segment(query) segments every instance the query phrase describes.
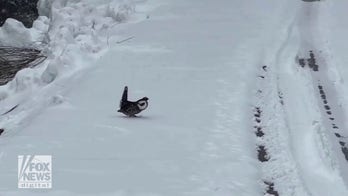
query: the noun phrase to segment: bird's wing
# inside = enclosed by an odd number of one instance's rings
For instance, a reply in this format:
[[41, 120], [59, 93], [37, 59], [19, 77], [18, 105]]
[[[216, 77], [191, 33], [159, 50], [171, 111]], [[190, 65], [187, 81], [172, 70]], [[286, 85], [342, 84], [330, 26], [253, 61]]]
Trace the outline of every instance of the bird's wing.
[[129, 105], [129, 106], [125, 108], [125, 112], [130, 115], [132, 115], [136, 114], [140, 112], [139, 108], [134, 104], [133, 104]]

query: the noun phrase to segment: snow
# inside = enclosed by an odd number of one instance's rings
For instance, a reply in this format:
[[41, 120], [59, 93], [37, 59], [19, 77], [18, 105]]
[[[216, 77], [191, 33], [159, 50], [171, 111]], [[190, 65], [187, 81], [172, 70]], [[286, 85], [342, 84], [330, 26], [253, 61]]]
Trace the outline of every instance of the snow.
[[[271, 195], [266, 183], [274, 183], [274, 189], [282, 196], [293, 195], [301, 196], [312, 195], [320, 196], [348, 194], [348, 169], [339, 142], [345, 139], [335, 137], [334, 132], [348, 137], [346, 121], [347, 92], [344, 83], [346, 75], [344, 48], [344, 26], [337, 16], [345, 17], [344, 2], [334, 3], [326, 1], [310, 2], [279, 0], [275, 2], [210, 0], [194, 1], [158, 1], [152, 0], [116, 1], [68, 0], [62, 1], [40, 0], [38, 6], [41, 15], [30, 30], [11, 18], [0, 29], [0, 40], [7, 40], [6, 45], [27, 46], [31, 43], [43, 50], [49, 58], [37, 67], [21, 70], [11, 82], [0, 88], [0, 114], [9, 113], [0, 116], [0, 127], [6, 130], [0, 137], [0, 195], [60, 195], [175, 196], [180, 195], [201, 196], [238, 195], [242, 196]], [[26, 154], [53, 155], [53, 188], [48, 190], [17, 189], [17, 156]], [[134, 100], [145, 96], [149, 97], [149, 107], [136, 118], [125, 117], [116, 111], [124, 85], [129, 86], [129, 99]], [[314, 50], [320, 72], [313, 72], [307, 67], [301, 68], [295, 60], [309, 57], [309, 50]], [[323, 106], [317, 85], [324, 87], [338, 130], [334, 130]], [[269, 160], [264, 162], [258, 160], [257, 147], [261, 145], [265, 146]], [[255, 124], [254, 107], [262, 108], [262, 115], [259, 123]], [[264, 136], [259, 137], [254, 134], [256, 125], [261, 126]], [[341, 28], [322, 28], [335, 24]]]
[[[325, 44], [327, 61], [333, 68], [329, 70], [330, 72], [330, 79], [334, 82], [337, 89], [341, 94], [338, 97], [340, 104], [344, 105], [344, 108], [347, 108], [347, 97], [348, 93], [347, 89], [346, 80], [348, 74], [346, 66], [348, 59], [344, 53], [347, 49], [347, 42], [345, 38], [346, 32], [348, 32], [348, 29], [345, 24], [342, 20], [347, 15], [343, 8], [348, 4], [345, 2], [341, 2], [337, 3], [327, 2], [325, 6], [320, 6], [320, 11], [321, 11], [327, 14], [320, 16], [321, 23], [319, 24], [323, 26], [322, 33], [324, 38]], [[335, 10], [334, 13], [327, 10]], [[347, 110], [345, 110], [345, 116], [347, 116]]]
[[41, 16], [33, 23], [33, 27], [31, 29], [27, 29], [22, 23], [14, 19], [10, 18], [9, 17], [0, 29], [1, 45], [22, 47], [24, 46], [29, 47], [27, 46], [32, 46], [35, 42], [43, 40], [45, 32], [47, 31], [48, 25], [48, 21], [47, 17]]

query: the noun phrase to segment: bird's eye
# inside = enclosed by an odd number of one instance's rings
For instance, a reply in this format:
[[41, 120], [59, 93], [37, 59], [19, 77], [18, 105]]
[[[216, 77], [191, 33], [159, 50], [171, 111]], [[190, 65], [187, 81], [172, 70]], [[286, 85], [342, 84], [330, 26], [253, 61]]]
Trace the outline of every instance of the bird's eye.
[[138, 105], [143, 106], [145, 105], [145, 103], [141, 103]]

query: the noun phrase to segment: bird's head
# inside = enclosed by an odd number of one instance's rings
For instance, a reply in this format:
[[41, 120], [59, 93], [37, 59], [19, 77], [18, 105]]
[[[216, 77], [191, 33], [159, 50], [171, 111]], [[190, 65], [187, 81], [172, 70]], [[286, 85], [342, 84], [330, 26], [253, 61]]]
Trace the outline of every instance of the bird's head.
[[137, 101], [137, 106], [138, 106], [140, 110], [145, 110], [148, 106], [148, 98], [147, 97], [143, 97], [143, 98]]

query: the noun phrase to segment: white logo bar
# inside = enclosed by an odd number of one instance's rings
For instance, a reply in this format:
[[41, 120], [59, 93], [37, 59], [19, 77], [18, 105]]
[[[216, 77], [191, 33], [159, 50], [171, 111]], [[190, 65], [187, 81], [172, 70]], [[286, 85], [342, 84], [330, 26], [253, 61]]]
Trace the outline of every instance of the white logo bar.
[[48, 189], [52, 188], [52, 159], [51, 155], [18, 155], [18, 188], [31, 189]]

